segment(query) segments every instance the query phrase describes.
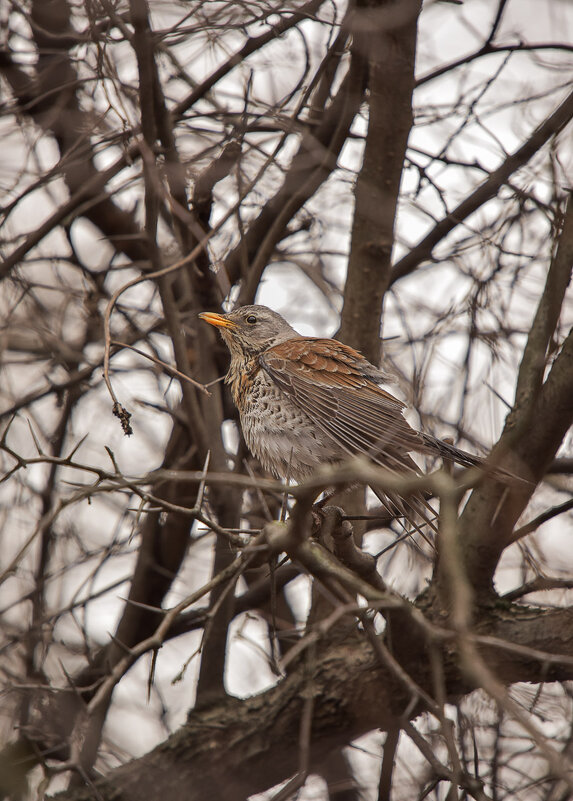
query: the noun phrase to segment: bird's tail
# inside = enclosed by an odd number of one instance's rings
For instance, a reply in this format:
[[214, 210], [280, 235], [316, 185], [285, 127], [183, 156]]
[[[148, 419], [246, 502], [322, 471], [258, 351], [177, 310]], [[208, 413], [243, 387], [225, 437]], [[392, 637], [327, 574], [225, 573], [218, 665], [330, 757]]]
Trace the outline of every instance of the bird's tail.
[[421, 437], [425, 447], [424, 450], [428, 453], [440, 456], [444, 459], [454, 462], [468, 468], [475, 467], [480, 467], [484, 465], [484, 459], [478, 456], [469, 453], [460, 449], [449, 443], [425, 433], [421, 433]]
[[506, 484], [525, 484], [529, 485], [531, 482], [516, 474], [508, 470], [498, 466], [486, 459], [469, 453], [456, 447], [449, 443], [425, 433], [420, 433], [424, 446], [424, 452], [438, 456], [447, 461], [453, 462], [467, 468], [481, 468], [485, 474]]

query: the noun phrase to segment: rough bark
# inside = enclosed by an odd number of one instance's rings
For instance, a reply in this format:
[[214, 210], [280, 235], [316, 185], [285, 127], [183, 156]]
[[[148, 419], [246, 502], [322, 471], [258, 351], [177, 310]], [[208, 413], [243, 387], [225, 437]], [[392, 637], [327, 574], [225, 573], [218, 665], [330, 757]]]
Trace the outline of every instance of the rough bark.
[[461, 517], [460, 524], [463, 535], [464, 566], [471, 586], [479, 596], [491, 592], [494, 572], [503, 551], [514, 539], [515, 524], [524, 510], [538, 483], [545, 474], [573, 420], [573, 330], [568, 335], [552, 365], [547, 378], [543, 379], [550, 355], [550, 345], [573, 269], [573, 203], [570, 196], [564, 215], [559, 243], [549, 270], [544, 291], [531, 328], [521, 364], [514, 407], [508, 417], [501, 437], [491, 454], [492, 463], [504, 466], [527, 482], [507, 485], [493, 480], [486, 480], [472, 495]]
[[[127, 801], [141, 796], [141, 787], [145, 785], [148, 801], [159, 801], [166, 797], [198, 801], [207, 798], [236, 801], [275, 784], [296, 772], [301, 711], [305, 697], [310, 693], [314, 699], [311, 768], [316, 771], [329, 751], [374, 728], [385, 730], [399, 719], [412, 700], [411, 694], [396, 677], [380, 665], [368, 640], [354, 631], [321, 649], [315, 658], [302, 658], [297, 668], [277, 686], [259, 695], [242, 700], [230, 698], [218, 704], [191, 713], [187, 724], [153, 751], [112, 772], [95, 785], [100, 798]], [[498, 648], [490, 641], [480, 646], [480, 652], [500, 681], [506, 684], [518, 681], [563, 680], [573, 678], [573, 611], [509, 607], [486, 612], [476, 631], [483, 626], [490, 638], [498, 638]], [[420, 640], [410, 637], [409, 653], [401, 655], [403, 668], [424, 689], [430, 692], [432, 683], [426, 650]], [[451, 654], [445, 653], [447, 700], [454, 701], [470, 688]], [[95, 788], [58, 794], [57, 798], [75, 800], [93, 798]], [[545, 663], [543, 653], [535, 653], [529, 649], [564, 656], [562, 665], [557, 657], [551, 664]], [[517, 653], [503, 647], [514, 644]]]
[[412, 95], [415, 81], [414, 77], [417, 25], [421, 4], [418, 0], [399, 2], [392, 0], [359, 3], [353, 18], [355, 48], [366, 61], [368, 72], [368, 126], [362, 167], [356, 181], [352, 236], [339, 338], [360, 350], [372, 363], [379, 363], [381, 353], [380, 324], [383, 298], [389, 282], [398, 196], [408, 138], [412, 124]]

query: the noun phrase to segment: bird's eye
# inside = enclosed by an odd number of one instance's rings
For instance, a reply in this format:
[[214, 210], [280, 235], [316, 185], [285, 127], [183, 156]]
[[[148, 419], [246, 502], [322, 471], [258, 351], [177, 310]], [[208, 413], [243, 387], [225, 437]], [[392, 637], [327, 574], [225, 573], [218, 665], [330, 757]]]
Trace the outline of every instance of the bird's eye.
[[257, 321], [257, 317], [253, 314], [251, 314], [246, 317], [246, 322], [250, 324], [255, 324]]

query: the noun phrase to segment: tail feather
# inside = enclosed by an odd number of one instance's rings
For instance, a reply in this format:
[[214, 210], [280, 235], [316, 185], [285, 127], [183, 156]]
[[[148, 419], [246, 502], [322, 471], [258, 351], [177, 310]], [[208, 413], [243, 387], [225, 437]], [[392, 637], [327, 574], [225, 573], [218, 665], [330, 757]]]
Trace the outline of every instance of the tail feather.
[[412, 532], [416, 531], [433, 549], [432, 534], [437, 532], [437, 513], [420, 492], [406, 498], [394, 493], [383, 492], [371, 484], [371, 489], [386, 510], [393, 516], [405, 519], [412, 527]]
[[424, 444], [424, 452], [436, 455], [467, 468], [481, 468], [484, 473], [506, 484], [516, 484], [529, 485], [531, 482], [506, 469], [499, 467], [485, 459], [462, 450], [449, 443], [425, 433], [421, 433], [420, 435]]
[[458, 448], [451, 444], [425, 433], [421, 433], [422, 440], [427, 449], [427, 452], [432, 453], [441, 457], [455, 462], [465, 467], [479, 467], [484, 465], [484, 459], [469, 453]]

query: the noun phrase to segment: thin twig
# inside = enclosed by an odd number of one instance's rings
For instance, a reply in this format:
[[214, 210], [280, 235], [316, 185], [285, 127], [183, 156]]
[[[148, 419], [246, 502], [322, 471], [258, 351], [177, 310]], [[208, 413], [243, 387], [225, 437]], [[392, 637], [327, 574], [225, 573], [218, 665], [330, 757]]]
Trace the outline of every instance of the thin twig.
[[146, 353], [140, 349], [128, 344], [119, 341], [113, 340], [110, 345], [129, 349], [160, 366], [168, 373], [180, 379], [188, 382], [207, 395], [211, 394], [205, 385], [195, 380], [158, 358]]

